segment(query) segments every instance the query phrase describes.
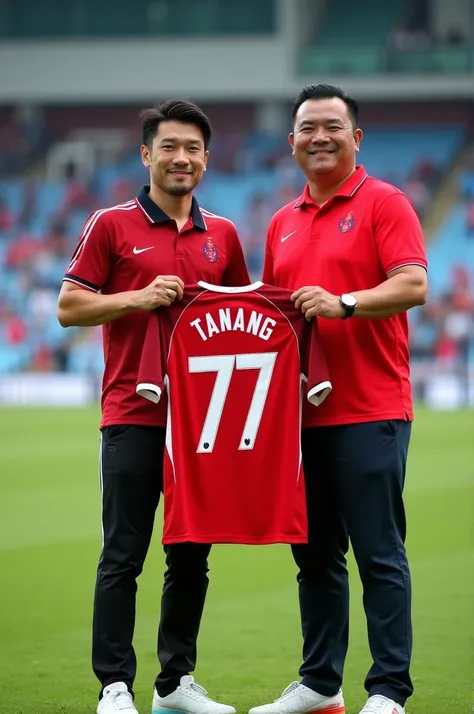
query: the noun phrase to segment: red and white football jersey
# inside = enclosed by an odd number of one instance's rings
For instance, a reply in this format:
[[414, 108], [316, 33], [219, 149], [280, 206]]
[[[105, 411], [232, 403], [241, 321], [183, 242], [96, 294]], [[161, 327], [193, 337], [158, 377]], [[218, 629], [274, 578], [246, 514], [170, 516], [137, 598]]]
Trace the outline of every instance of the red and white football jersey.
[[163, 544], [185, 542], [258, 544], [281, 543], [307, 542], [307, 520], [300, 443], [302, 391], [313, 405], [321, 403], [331, 389], [326, 363], [320, 344], [316, 320], [308, 322], [290, 300], [291, 291], [258, 283], [240, 288], [224, 288], [201, 282], [186, 290], [182, 301], [151, 313], [141, 359], [137, 384], [137, 393], [157, 403], [164, 389], [169, 393], [164, 478], [164, 519]]

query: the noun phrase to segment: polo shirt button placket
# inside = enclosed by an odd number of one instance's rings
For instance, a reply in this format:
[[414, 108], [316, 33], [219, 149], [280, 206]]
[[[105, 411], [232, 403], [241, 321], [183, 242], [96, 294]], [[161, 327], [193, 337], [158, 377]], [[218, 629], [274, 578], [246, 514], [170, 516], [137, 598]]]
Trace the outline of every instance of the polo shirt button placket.
[[311, 223], [310, 234], [310, 241], [319, 240], [321, 236], [320, 233], [319, 224], [320, 220], [319, 215], [319, 211], [316, 211], [313, 216]]

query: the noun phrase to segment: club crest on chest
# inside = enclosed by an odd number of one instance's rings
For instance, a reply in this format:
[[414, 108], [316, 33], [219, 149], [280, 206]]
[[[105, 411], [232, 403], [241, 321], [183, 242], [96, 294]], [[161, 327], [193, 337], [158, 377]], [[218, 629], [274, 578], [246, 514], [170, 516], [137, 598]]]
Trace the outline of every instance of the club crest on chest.
[[338, 226], [340, 232], [345, 233], [349, 231], [353, 228], [355, 222], [355, 218], [353, 213], [351, 210], [347, 215], [341, 219]]
[[214, 243], [212, 237], [208, 237], [203, 245], [203, 253], [207, 260], [211, 263], [217, 262], [218, 258], [218, 251], [217, 247]]

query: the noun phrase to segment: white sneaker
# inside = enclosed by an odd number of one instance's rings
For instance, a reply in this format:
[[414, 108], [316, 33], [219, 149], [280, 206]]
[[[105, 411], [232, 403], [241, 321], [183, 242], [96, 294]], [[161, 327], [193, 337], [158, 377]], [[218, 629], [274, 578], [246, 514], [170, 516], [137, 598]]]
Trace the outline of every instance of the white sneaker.
[[405, 709], [394, 701], [382, 695], [374, 695], [369, 697], [365, 705], [359, 714], [405, 714]]
[[187, 714], [236, 714], [236, 708], [216, 702], [207, 696], [207, 691], [199, 685], [195, 683], [193, 675], [183, 675], [180, 680], [180, 684], [175, 691], [164, 697], [160, 697], [155, 688], [153, 697], [152, 714], [175, 714], [175, 712], [184, 712]]
[[251, 708], [248, 714], [308, 714], [314, 712], [318, 712], [318, 714], [345, 714], [345, 708], [342, 690], [332, 697], [323, 696], [302, 684], [296, 681], [290, 684], [283, 692], [281, 696], [272, 703]]
[[137, 709], [135, 708], [132, 696], [128, 690], [127, 685], [123, 682], [116, 682], [104, 688], [102, 697], [97, 707], [97, 714], [117, 714], [118, 711], [122, 714], [138, 714]]

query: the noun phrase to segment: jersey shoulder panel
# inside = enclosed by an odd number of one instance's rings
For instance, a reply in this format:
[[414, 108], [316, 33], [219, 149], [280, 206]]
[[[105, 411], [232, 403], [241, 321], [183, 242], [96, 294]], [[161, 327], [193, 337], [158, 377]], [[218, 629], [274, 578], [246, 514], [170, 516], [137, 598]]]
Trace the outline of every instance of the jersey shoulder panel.
[[231, 227], [237, 231], [235, 224], [228, 218], [211, 212], [201, 207], [200, 209], [203, 217], [208, 228], [212, 227], [214, 225], [226, 225], [229, 227]]

